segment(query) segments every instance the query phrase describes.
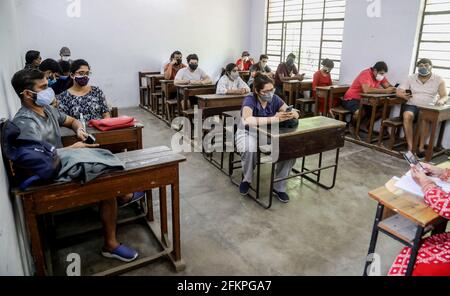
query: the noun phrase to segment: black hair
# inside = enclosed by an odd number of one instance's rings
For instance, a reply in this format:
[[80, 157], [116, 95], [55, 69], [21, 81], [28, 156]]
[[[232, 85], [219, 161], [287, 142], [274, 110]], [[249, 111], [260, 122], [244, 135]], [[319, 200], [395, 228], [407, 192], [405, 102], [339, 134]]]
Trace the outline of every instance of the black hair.
[[25, 69], [19, 71], [14, 74], [11, 80], [11, 83], [16, 93], [19, 97], [20, 98], [22, 98], [22, 94], [24, 90], [33, 90], [34, 87], [36, 83], [36, 80], [40, 80], [45, 78], [45, 74], [41, 71], [34, 69]]
[[378, 72], [383, 71], [387, 73], [388, 71], [388, 67], [386, 63], [382, 61], [380, 61], [376, 63], [373, 67], [373, 69], [374, 69]]
[[419, 66], [421, 64], [429, 64], [431, 66], [433, 65], [431, 60], [427, 58], [423, 58], [421, 59], [417, 62], [417, 66]]
[[334, 62], [331, 60], [327, 58], [326, 58], [322, 61], [321, 65], [330, 69], [334, 68]]
[[32, 64], [32, 62], [40, 57], [40, 52], [35, 50], [29, 50], [26, 54], [25, 56], [26, 64]]
[[182, 53], [181, 52], [177, 50], [178, 51], [175, 51], [171, 54], [170, 59], [172, 59], [176, 56], [174, 55], [182, 55]]
[[197, 55], [198, 54], [191, 54], [187, 56], [187, 59], [186, 57], [188, 64], [190, 61], [191, 60], [196, 60], [198, 61], [199, 59]]
[[255, 93], [259, 93], [264, 87], [266, 84], [270, 84], [269, 83], [274, 85], [274, 81], [268, 76], [264, 74], [260, 73], [257, 73], [254, 79], [253, 85], [254, 91]]
[[78, 59], [78, 60], [73, 61], [70, 68], [70, 73], [73, 74], [77, 71], [83, 66], [87, 66], [90, 69], [88, 62], [82, 59]]
[[262, 56], [261, 54], [259, 59], [260, 61], [264, 59], [269, 59], [268, 55], [264, 54], [262, 54]]
[[244, 51], [241, 56], [242, 57], [250, 56], [250, 53], [248, 51]]
[[291, 58], [296, 59], [296, 55], [294, 53], [290, 53], [287, 57], [288, 59]]
[[71, 66], [70, 62], [61, 60], [60, 62], [59, 60], [59, 65], [61, 69], [61, 73], [59, 74], [62, 74], [70, 72]]
[[222, 77], [223, 76], [227, 74], [227, 73], [231, 73], [233, 69], [237, 67], [236, 64], [232, 63], [228, 64], [225, 68], [222, 68], [222, 72], [220, 76]]
[[39, 70], [43, 72], [48, 71], [50, 71], [54, 73], [61, 73], [61, 68], [59, 64], [56, 60], [51, 59], [47, 59], [43, 61], [42, 62], [39, 66]]

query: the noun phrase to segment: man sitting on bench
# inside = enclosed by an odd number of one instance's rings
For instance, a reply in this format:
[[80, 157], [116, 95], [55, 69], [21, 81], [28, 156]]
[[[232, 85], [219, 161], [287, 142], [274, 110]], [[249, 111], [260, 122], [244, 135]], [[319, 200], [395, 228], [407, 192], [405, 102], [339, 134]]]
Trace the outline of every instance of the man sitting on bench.
[[[65, 114], [50, 106], [55, 97], [54, 91], [48, 86], [48, 82], [43, 72], [31, 69], [26, 69], [18, 72], [13, 76], [11, 82], [14, 89], [21, 101], [22, 107], [15, 116], [13, 121], [20, 129], [20, 134], [19, 139], [27, 139], [47, 142], [58, 148], [62, 148], [62, 144], [60, 127], [63, 126], [73, 129], [81, 141], [69, 147], [71, 148], [93, 148], [99, 146], [96, 144], [87, 144], [83, 142], [88, 136], [81, 123], [77, 120]], [[118, 205], [116, 199], [100, 202], [100, 213], [103, 226], [105, 243], [102, 249], [102, 255], [109, 258], [116, 258], [123, 261], [128, 262], [135, 260], [138, 256], [138, 252], [121, 244], [117, 241], [116, 234], [116, 224]], [[136, 193], [119, 198], [119, 202], [126, 203], [133, 202], [141, 198], [145, 194], [141, 193]]]

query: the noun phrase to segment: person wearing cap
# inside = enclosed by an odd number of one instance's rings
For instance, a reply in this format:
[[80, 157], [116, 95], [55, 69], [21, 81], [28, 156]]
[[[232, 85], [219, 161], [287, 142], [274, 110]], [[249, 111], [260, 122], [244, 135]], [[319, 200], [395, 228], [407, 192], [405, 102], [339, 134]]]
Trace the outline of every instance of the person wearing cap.
[[[316, 88], [323, 86], [332, 86], [332, 80], [330, 74], [334, 67], [334, 62], [327, 58], [322, 61], [321, 65], [322, 65], [321, 69], [316, 72], [313, 77], [312, 89], [314, 98], [316, 95]], [[320, 97], [318, 98], [319, 104], [319, 110], [325, 117], [332, 107], [336, 107], [339, 103], [339, 98], [334, 98], [330, 106], [328, 106], [328, 110], [324, 110], [325, 106], [324, 107], [324, 102], [325, 98]]]
[[[417, 66], [418, 70], [416, 74], [409, 76], [407, 80], [398, 87], [397, 96], [406, 100], [406, 103], [403, 107], [403, 120], [405, 135], [408, 145], [408, 151], [413, 151], [414, 134], [414, 124], [417, 120], [419, 115], [419, 106], [426, 106], [433, 104], [440, 106], [445, 105], [448, 100], [448, 96], [445, 82], [442, 77], [432, 72], [433, 65], [431, 59], [423, 58], [418, 61]], [[424, 124], [419, 132], [419, 146], [419, 150], [417, 154], [419, 158], [425, 157], [425, 142], [428, 137], [430, 129], [430, 124]]]
[[25, 59], [26, 63], [24, 69], [38, 69], [38, 68], [42, 61], [42, 59], [40, 55], [40, 52], [35, 50], [30, 50], [26, 52]]
[[73, 61], [70, 59], [71, 55], [71, 52], [69, 48], [67, 47], [62, 47], [60, 51], [60, 55], [61, 59], [59, 60], [64, 61], [66, 61], [70, 63]]
[[288, 81], [295, 80], [303, 81], [305, 74], [300, 74], [295, 64], [296, 57], [294, 53], [290, 53], [287, 58], [286, 62], [280, 63], [275, 74], [276, 94], [281, 97], [284, 97], [283, 90], [283, 83]]
[[237, 60], [236, 64], [238, 68], [239, 71], [249, 71], [251, 66], [255, 63], [254, 62], [253, 58], [250, 57], [250, 53], [248, 51], [244, 51], [241, 56], [241, 58]]

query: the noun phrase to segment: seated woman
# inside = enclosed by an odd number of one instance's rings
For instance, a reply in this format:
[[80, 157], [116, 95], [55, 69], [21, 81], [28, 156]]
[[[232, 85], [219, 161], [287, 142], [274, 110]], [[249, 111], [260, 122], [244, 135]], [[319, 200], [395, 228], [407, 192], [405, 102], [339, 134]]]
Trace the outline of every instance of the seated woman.
[[[273, 123], [278, 123], [300, 117], [296, 111], [286, 112], [288, 107], [280, 97], [274, 94], [275, 90], [274, 80], [265, 75], [260, 73], [255, 76], [254, 85], [254, 92], [246, 97], [244, 100], [241, 113], [242, 117], [242, 121], [239, 125], [236, 137], [236, 143], [237, 151], [241, 153], [243, 173], [244, 177], [239, 188], [242, 195], [248, 194], [253, 177], [253, 172], [257, 162], [257, 140], [256, 135], [251, 134], [246, 126], [269, 125]], [[296, 160], [283, 161], [276, 164], [276, 178], [283, 178], [288, 177], [290, 172], [296, 161]], [[286, 181], [274, 183], [274, 193], [281, 202], [285, 203], [289, 202], [289, 197], [286, 191]]]
[[[450, 232], [439, 234], [424, 239], [418, 253], [416, 263], [412, 275], [415, 276], [450, 276]], [[411, 173], [416, 183], [421, 186], [424, 196], [424, 202], [428, 205], [437, 213], [445, 219], [450, 219], [450, 193], [444, 191], [433, 182], [433, 180], [427, 177], [426, 173], [439, 178], [443, 181], [450, 182], [450, 169], [442, 169], [426, 164], [422, 164], [426, 172], [424, 172], [416, 167], [412, 167]], [[388, 274], [391, 276], [405, 276], [411, 252], [410, 247], [405, 247], [398, 256], [394, 262]]]
[[239, 74], [238, 67], [233, 63], [229, 63], [223, 71], [219, 80], [217, 84], [216, 90], [216, 94], [225, 95], [232, 95], [236, 94], [241, 95], [249, 93], [250, 89], [246, 83], [242, 79]]
[[[73, 81], [73, 85], [57, 97], [58, 103], [58, 109], [62, 112], [74, 118], [81, 119], [81, 113], [83, 118], [87, 122], [91, 120], [109, 118], [110, 116], [109, 109], [107, 105], [105, 96], [101, 89], [95, 86], [91, 86], [88, 84], [91, 73], [89, 64], [84, 60], [80, 59], [75, 61], [71, 64], [70, 77]], [[119, 204], [122, 208], [141, 199], [146, 195], [142, 192], [136, 192], [134, 193], [123, 197], [119, 197]]]
[[[334, 67], [334, 62], [329, 59], [324, 59], [321, 64], [322, 68], [314, 74], [312, 87], [313, 91], [313, 97], [317, 96], [316, 95], [316, 88], [323, 86], [329, 86], [333, 85], [330, 73]], [[330, 111], [330, 109], [339, 105], [339, 98], [334, 98], [330, 105], [328, 105], [328, 110], [324, 110], [325, 106], [325, 98], [321, 97], [318, 98], [319, 104], [319, 111], [322, 115], [326, 116]]]
[[83, 118], [87, 121], [94, 119], [100, 119], [109, 118], [110, 115], [105, 96], [102, 90], [98, 87], [89, 85], [89, 81], [91, 73], [89, 64], [84, 60], [79, 59], [74, 61], [71, 66], [70, 73], [70, 77], [74, 84], [68, 89], [56, 97], [58, 98], [59, 104], [59, 109], [66, 114], [75, 118], [80, 119], [80, 114], [83, 114]]

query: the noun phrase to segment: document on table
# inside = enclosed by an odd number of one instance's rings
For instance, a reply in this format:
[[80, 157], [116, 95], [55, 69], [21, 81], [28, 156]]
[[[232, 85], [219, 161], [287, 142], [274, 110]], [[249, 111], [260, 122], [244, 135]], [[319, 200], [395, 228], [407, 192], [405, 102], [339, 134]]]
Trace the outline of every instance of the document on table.
[[[411, 175], [411, 172], [409, 172], [401, 178], [400, 179], [395, 185], [398, 188], [404, 191], [412, 194], [418, 196], [423, 197], [424, 193], [422, 192], [421, 188], [414, 180]], [[450, 192], [450, 183], [442, 181], [438, 178], [431, 178], [432, 180], [446, 192]]]

